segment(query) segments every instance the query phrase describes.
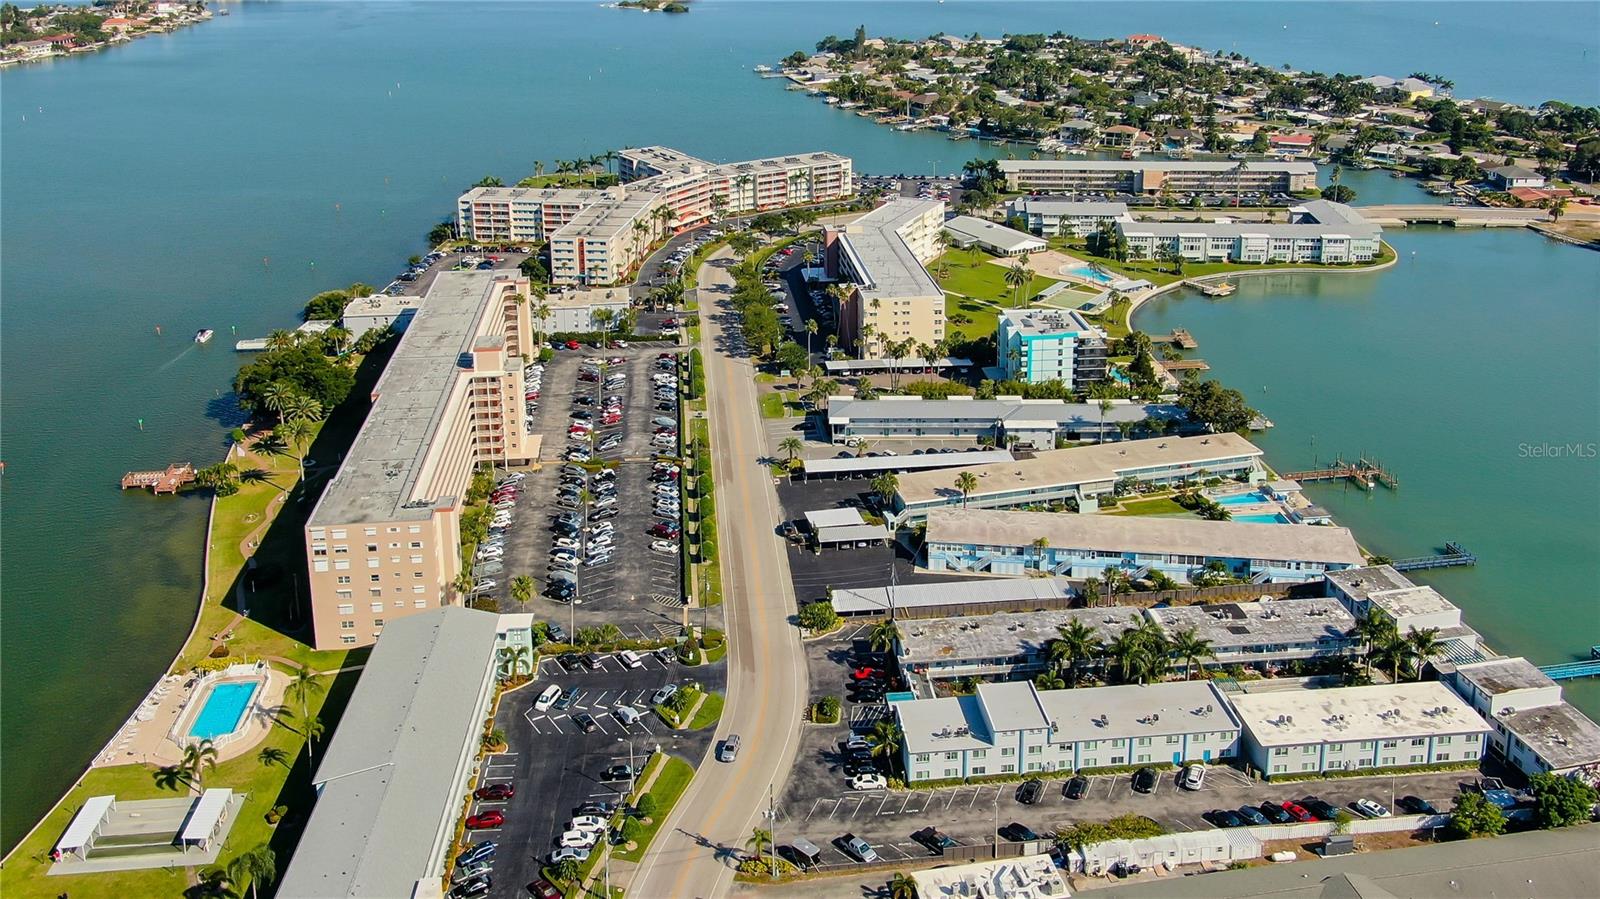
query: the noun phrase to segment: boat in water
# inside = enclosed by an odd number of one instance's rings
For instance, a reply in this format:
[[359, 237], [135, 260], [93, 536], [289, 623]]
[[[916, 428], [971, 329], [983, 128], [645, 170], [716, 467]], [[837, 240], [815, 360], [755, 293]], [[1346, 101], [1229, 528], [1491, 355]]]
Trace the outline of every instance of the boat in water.
[[213, 329], [200, 329], [194, 336], [194, 342], [198, 344], [204, 344], [210, 341], [214, 335]]

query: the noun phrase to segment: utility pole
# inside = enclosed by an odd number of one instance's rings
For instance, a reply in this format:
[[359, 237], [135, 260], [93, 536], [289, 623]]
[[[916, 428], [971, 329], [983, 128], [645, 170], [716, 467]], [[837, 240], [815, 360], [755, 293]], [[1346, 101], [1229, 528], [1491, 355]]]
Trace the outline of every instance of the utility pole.
[[775, 807], [774, 784], [769, 783], [769, 806], [766, 816], [769, 820], [770, 832], [771, 837], [768, 848], [769, 860], [768, 859], [769, 876], [774, 882], [777, 878], [777, 873], [775, 865], [776, 841], [776, 812]]

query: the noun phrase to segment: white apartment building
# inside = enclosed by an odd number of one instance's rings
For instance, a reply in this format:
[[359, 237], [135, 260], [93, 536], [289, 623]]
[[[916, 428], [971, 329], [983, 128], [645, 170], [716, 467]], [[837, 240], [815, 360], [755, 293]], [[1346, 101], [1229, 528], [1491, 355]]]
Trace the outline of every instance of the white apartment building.
[[1587, 773], [1591, 780], [1600, 770], [1600, 726], [1564, 700], [1561, 686], [1524, 658], [1502, 658], [1457, 667], [1444, 679], [1491, 725], [1490, 742], [1493, 750], [1526, 775]]
[[1207, 681], [1182, 682], [1041, 691], [1028, 681], [980, 684], [974, 695], [890, 702], [903, 733], [902, 760], [909, 782], [1148, 764], [1157, 765], [1220, 761], [1238, 753], [1241, 726], [1223, 695]]
[[998, 361], [1006, 379], [1038, 383], [1055, 380], [1080, 391], [1107, 377], [1107, 343], [1105, 333], [1091, 324], [1077, 311], [1037, 308], [1002, 312], [998, 319], [996, 339]]
[[1126, 241], [1131, 258], [1158, 259], [1177, 251], [1187, 261], [1200, 262], [1220, 261], [1249, 263], [1292, 262], [1327, 264], [1370, 262], [1380, 254], [1382, 229], [1347, 205], [1316, 199], [1290, 209], [1290, 223], [1234, 222], [1184, 223], [1117, 221], [1116, 227]]
[[608, 192], [616, 194], [616, 189], [566, 188], [477, 187], [468, 191], [458, 199], [457, 218], [458, 233], [462, 238], [480, 243], [511, 243], [544, 241], [562, 226], [573, 220], [579, 212], [607, 196]]
[[1477, 761], [1488, 748], [1489, 724], [1449, 689], [1435, 681], [1368, 686], [1233, 694], [1230, 699], [1244, 730], [1245, 758], [1266, 777], [1371, 768], [1380, 769]]
[[1124, 160], [1020, 160], [999, 160], [1009, 190], [1033, 191], [1156, 194], [1166, 190], [1178, 194], [1205, 193], [1291, 193], [1317, 187], [1317, 168], [1311, 161], [1236, 161]]
[[1189, 630], [1209, 643], [1215, 656], [1201, 663], [1206, 666], [1256, 665], [1265, 666], [1287, 662], [1352, 654], [1362, 647], [1354, 636], [1355, 618], [1334, 598], [1320, 597], [1288, 600], [1151, 608], [1145, 613], [1169, 639]]
[[852, 286], [849, 294], [835, 309], [842, 345], [855, 347], [863, 358], [882, 358], [886, 343], [907, 340], [932, 345], [945, 337], [944, 293], [924, 266], [941, 253], [939, 234], [943, 231], [945, 206], [941, 200], [894, 199], [844, 227], [824, 229], [824, 261], [828, 275]]
[[632, 192], [619, 187], [608, 190], [604, 196], [579, 212], [568, 222], [549, 236], [550, 276], [553, 284], [604, 285], [622, 282], [643, 258], [646, 250], [668, 232], [658, 210], [664, 209], [662, 196], [649, 192]]
[[1075, 201], [1049, 196], [1023, 196], [1008, 202], [1007, 218], [1019, 217], [1026, 221], [1028, 229], [1034, 233], [1046, 236], [1065, 236], [1086, 237], [1094, 233], [1105, 223], [1131, 219], [1127, 205], [1122, 203]]

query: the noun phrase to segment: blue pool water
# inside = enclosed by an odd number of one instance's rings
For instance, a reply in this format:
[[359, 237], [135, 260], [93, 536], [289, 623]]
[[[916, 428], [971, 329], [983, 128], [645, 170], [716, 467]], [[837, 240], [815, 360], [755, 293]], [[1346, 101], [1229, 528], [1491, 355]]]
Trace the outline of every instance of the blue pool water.
[[1217, 503], [1224, 506], [1254, 504], [1271, 502], [1270, 498], [1258, 491], [1232, 494], [1214, 498]]
[[1235, 515], [1230, 519], [1235, 522], [1256, 523], [1286, 524], [1289, 521], [1280, 514], [1274, 513], [1264, 513], [1262, 514]]
[[188, 735], [202, 739], [211, 739], [231, 733], [237, 728], [243, 715], [259, 685], [256, 681], [221, 683], [213, 686], [200, 712], [191, 723]]
[[1108, 284], [1115, 280], [1114, 276], [1099, 271], [1087, 265], [1081, 265], [1064, 270], [1064, 273], [1101, 284]]

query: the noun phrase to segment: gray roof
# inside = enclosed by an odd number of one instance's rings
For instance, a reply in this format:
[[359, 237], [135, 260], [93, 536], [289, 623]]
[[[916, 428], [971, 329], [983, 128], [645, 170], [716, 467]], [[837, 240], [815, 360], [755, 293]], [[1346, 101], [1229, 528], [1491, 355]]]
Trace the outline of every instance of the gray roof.
[[891, 706], [899, 719], [907, 751], [913, 754], [941, 750], [983, 749], [991, 746], [990, 737], [983, 719], [980, 701], [975, 694], [953, 697], [892, 702]]
[[1600, 895], [1600, 825], [1590, 825], [1506, 835], [1493, 839], [1440, 843], [1393, 851], [1369, 852], [1335, 858], [1307, 860], [1283, 865], [1265, 865], [1188, 877], [1165, 877], [1141, 883], [1114, 883], [1093, 892], [1098, 899], [1331, 899], [1350, 895], [1340, 881], [1362, 876], [1387, 893], [1412, 899], [1520, 899], [1531, 896], [1571, 899]]
[[[897, 609], [920, 609], [988, 602], [1001, 602], [1038, 599], [1062, 599], [1075, 595], [1075, 591], [1066, 578], [1007, 578], [1003, 579], [975, 579], [895, 586], [863, 588], [835, 588], [831, 595], [831, 603], [839, 614], [857, 614], [880, 611], [887, 612], [892, 606]], [[921, 620], [914, 625], [907, 625], [906, 630], [928, 624]]]
[[804, 512], [804, 518], [813, 530], [829, 527], [860, 525], [865, 523], [859, 509], [854, 507], [843, 507], [808, 511]]
[[1010, 461], [1014, 458], [1011, 452], [1004, 450], [985, 450], [977, 452], [935, 453], [917, 455], [903, 454], [894, 456], [860, 457], [805, 460], [805, 472], [810, 475], [823, 475], [850, 472], [905, 471], [943, 468], [974, 464]]
[[[1102, 414], [1098, 404], [1072, 403], [1061, 400], [1026, 400], [1018, 398], [999, 398], [990, 400], [901, 398], [868, 400], [856, 400], [844, 397], [831, 397], [827, 412], [830, 425], [835, 426], [853, 421], [940, 421], [951, 420], [989, 424], [1010, 419], [1033, 421], [1052, 420], [1065, 428], [1099, 426]], [[1148, 404], [1117, 402], [1104, 413], [1104, 421], [1111, 426], [1120, 421], [1138, 422], [1150, 418], [1163, 418], [1174, 421], [1185, 420], [1186, 415], [1179, 407], [1169, 404]]]
[[1224, 223], [1210, 222], [1155, 222], [1126, 220], [1116, 225], [1127, 236], [1148, 235], [1167, 237], [1182, 235], [1204, 235], [1208, 237], [1232, 237], [1256, 235], [1284, 238], [1315, 238], [1327, 236], [1342, 236], [1354, 238], [1377, 238], [1383, 230], [1348, 206], [1323, 200], [1313, 200], [1291, 209], [1292, 223], [1237, 221]]
[[1388, 564], [1375, 566], [1367, 566], [1326, 573], [1324, 579], [1357, 602], [1365, 602], [1376, 592], [1414, 587], [1414, 583]]
[[455, 606], [396, 618], [384, 628], [314, 776], [319, 793], [306, 828], [277, 892], [280, 897], [407, 897], [418, 880], [443, 874], [427, 868], [435, 847], [448, 838], [437, 826], [449, 827], [461, 799], [456, 775], [464, 753], [474, 751], [482, 721], [481, 701], [493, 677], [498, 616]]
[[[1059, 628], [1074, 620], [1087, 624], [1104, 643], [1114, 640], [1126, 630], [1143, 622], [1143, 611], [1136, 607], [1107, 607], [968, 615], [953, 618], [913, 619], [902, 622], [899, 655], [903, 666], [954, 660], [1003, 658], [1042, 653], [1049, 642], [1059, 637]], [[956, 591], [967, 604], [976, 600], [965, 591]], [[1021, 583], [1036, 582], [1041, 579], [1013, 579]], [[1059, 590], [1069, 590], [1063, 579]]]
[[893, 200], [856, 220], [841, 235], [845, 250], [857, 260], [867, 283], [860, 285], [862, 295], [868, 301], [877, 298], [944, 296], [942, 290], [906, 242], [897, 232], [934, 206], [943, 209], [943, 201], [903, 198]]
[[1429, 586], [1415, 586], [1388, 590], [1375, 591], [1369, 595], [1369, 601], [1397, 621], [1423, 615], [1435, 615], [1440, 613], [1459, 612], [1459, 608]]
[[1487, 169], [1488, 173], [1507, 179], [1524, 179], [1533, 178], [1542, 179], [1542, 174], [1517, 165], [1505, 165]]
[[[1241, 163], [1230, 161], [1136, 160], [998, 160], [1002, 173], [1045, 170], [1066, 171], [1110, 171], [1229, 172], [1239, 167]], [[1243, 169], [1249, 172], [1278, 172], [1303, 175], [1316, 175], [1316, 165], [1309, 161], [1243, 161]]]
[[428, 518], [437, 504], [455, 501], [455, 497], [415, 496], [424, 459], [439, 429], [452, 389], [463, 370], [463, 356], [469, 358], [493, 283], [508, 276], [502, 271], [442, 272], [433, 283], [374, 389], [375, 401], [337, 474], [325, 489], [308, 522], [309, 526]]
[[1557, 771], [1600, 763], [1600, 726], [1567, 702], [1516, 710], [1497, 716], [1503, 724]]
[[1523, 657], [1512, 657], [1458, 666], [1455, 675], [1471, 683], [1484, 693], [1493, 696], [1519, 690], [1543, 689], [1556, 686], [1556, 682], [1536, 666]]
[[1453, 691], [1436, 681], [1318, 689], [1302, 689], [1233, 694], [1231, 698], [1235, 712], [1259, 746], [1277, 746], [1351, 742], [1487, 732], [1490, 726]]
[[1309, 598], [1271, 602], [1231, 603], [1201, 606], [1181, 606], [1150, 609], [1148, 613], [1169, 635], [1192, 628], [1217, 649], [1283, 644], [1312, 643], [1321, 640], [1343, 641], [1355, 625], [1355, 619], [1338, 600], [1327, 598]]
[[1130, 215], [1126, 203], [1073, 201], [1047, 196], [1021, 197], [1011, 202], [1015, 210], [1029, 214], [1069, 217], [1090, 217], [1101, 216], [1115, 218], [1122, 218]]
[[1031, 247], [1043, 248], [1046, 244], [1044, 240], [1031, 234], [973, 216], [959, 215], [946, 221], [943, 227], [958, 237], [1001, 248], [1006, 251], [1010, 251]]
[[[1101, 329], [1091, 324], [1076, 310], [1035, 308], [1019, 310], [1007, 310], [1000, 313], [1000, 327], [1007, 329], [1012, 333], [1030, 336], [1057, 335], [1104, 339], [1105, 335]], [[1092, 407], [1098, 412], [1098, 404], [1080, 404]], [[1066, 282], [1059, 282], [1055, 287], [1063, 287]]]

